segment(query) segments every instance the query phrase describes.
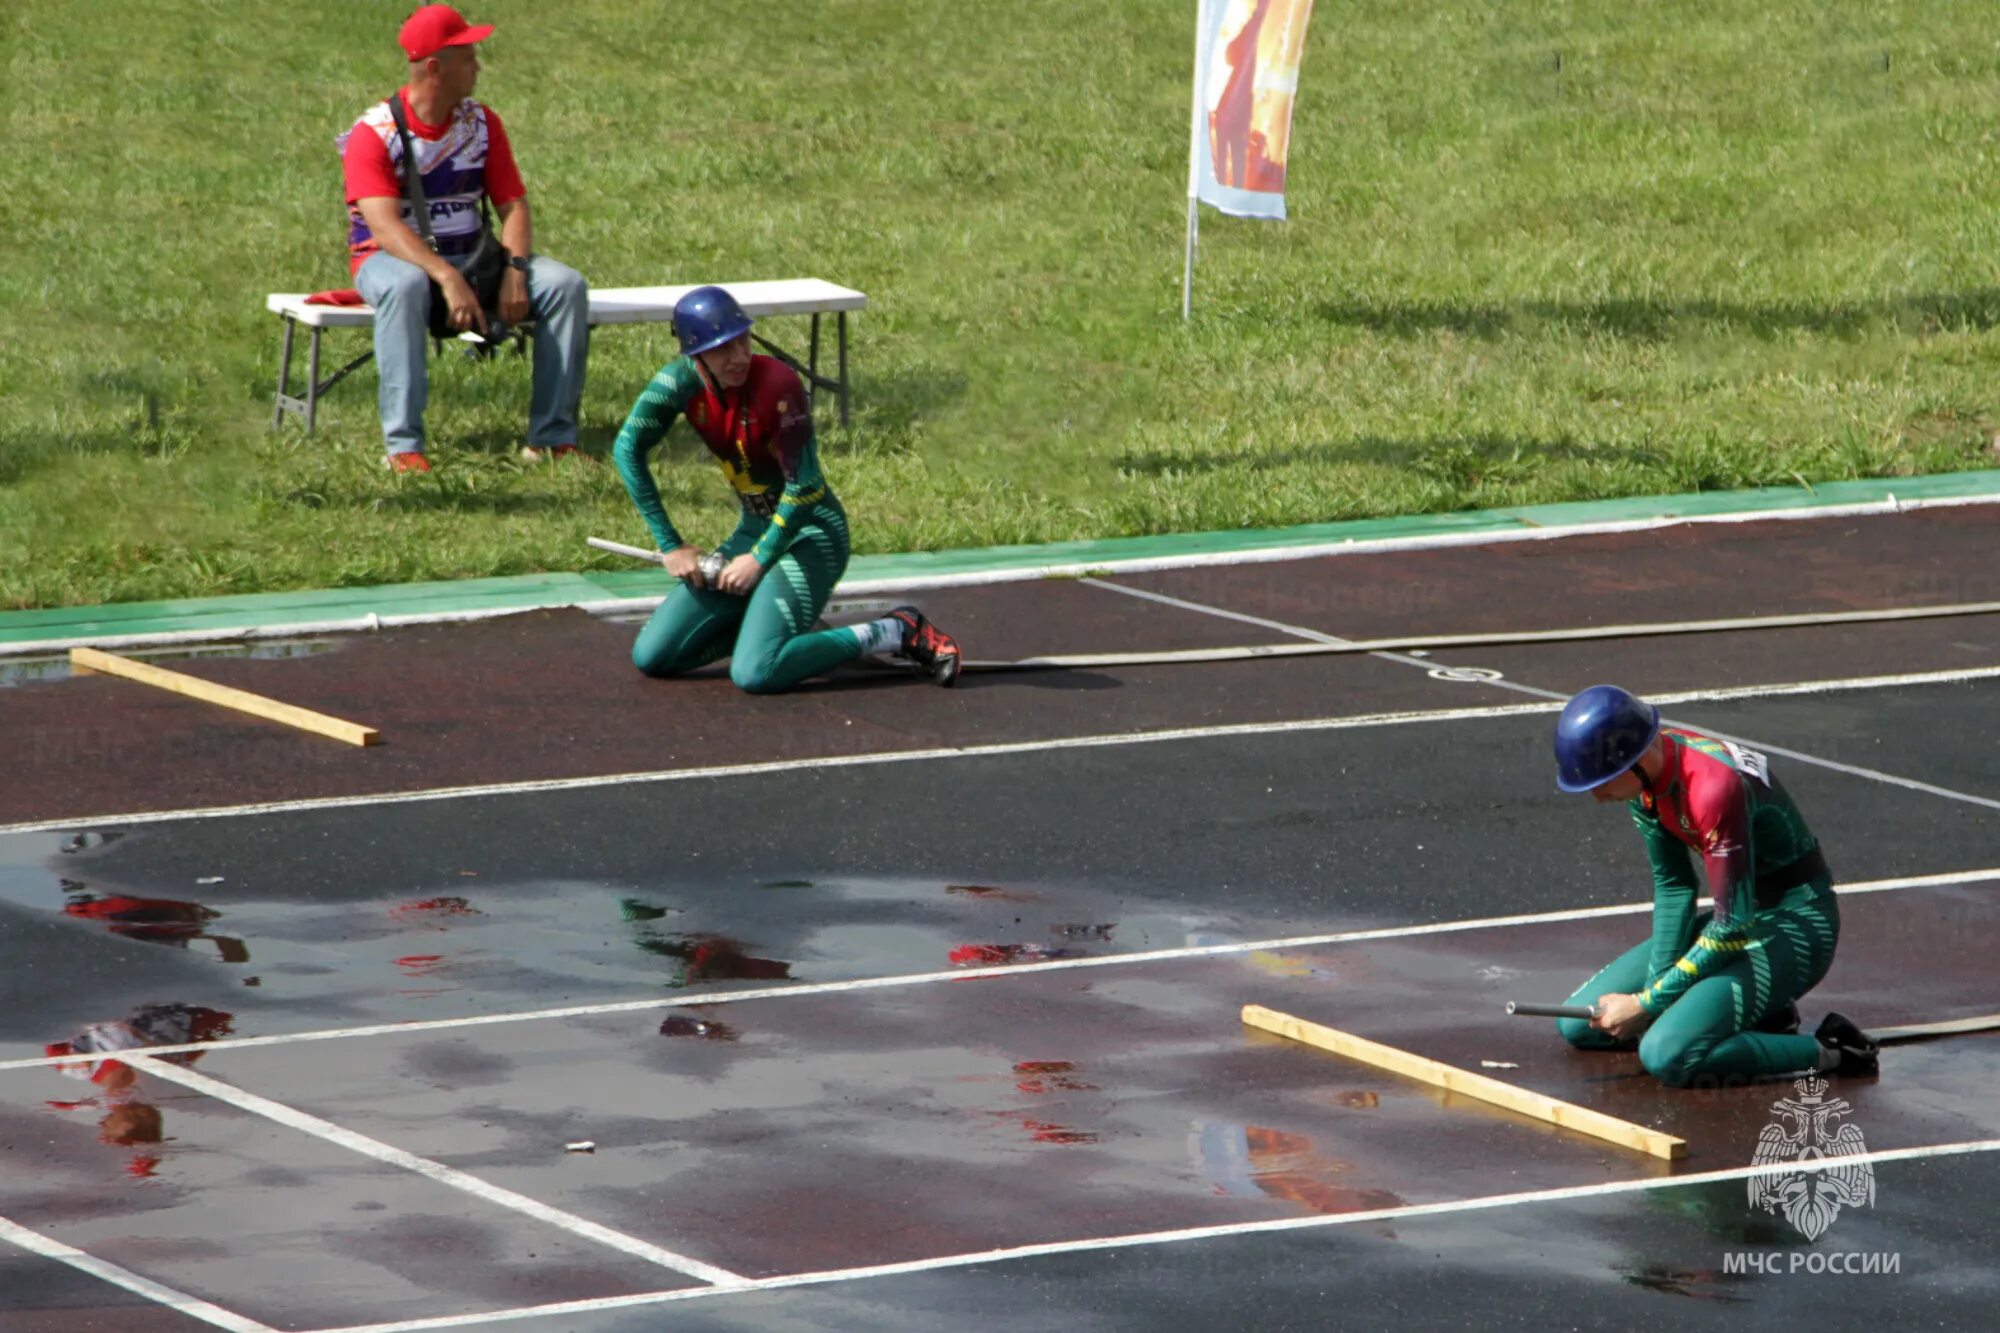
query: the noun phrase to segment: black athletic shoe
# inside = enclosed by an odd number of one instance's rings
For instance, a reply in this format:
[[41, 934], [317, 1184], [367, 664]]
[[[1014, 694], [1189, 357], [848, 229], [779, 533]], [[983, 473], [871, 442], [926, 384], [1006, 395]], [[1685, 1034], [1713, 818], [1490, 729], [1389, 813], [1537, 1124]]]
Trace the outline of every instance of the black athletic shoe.
[[891, 611], [890, 616], [903, 624], [902, 642], [898, 650], [918, 674], [927, 677], [940, 686], [949, 687], [955, 683], [961, 666], [960, 651], [955, 639], [937, 628], [914, 606], [904, 606]]
[[1801, 1016], [1796, 1004], [1788, 1002], [1782, 1009], [1772, 1012], [1753, 1025], [1750, 1030], [1759, 1033], [1789, 1035], [1798, 1033], [1801, 1026]]
[[1835, 1072], [1842, 1076], [1874, 1077], [1879, 1071], [1879, 1046], [1849, 1019], [1837, 1013], [1828, 1013], [1814, 1034], [1821, 1045], [1839, 1051], [1839, 1064]]

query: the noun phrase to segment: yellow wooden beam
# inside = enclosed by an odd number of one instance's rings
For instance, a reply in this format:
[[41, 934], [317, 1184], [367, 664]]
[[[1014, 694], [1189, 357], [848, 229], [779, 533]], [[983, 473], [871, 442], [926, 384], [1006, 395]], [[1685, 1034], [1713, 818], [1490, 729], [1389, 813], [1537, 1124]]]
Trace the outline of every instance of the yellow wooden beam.
[[182, 673], [85, 647], [71, 648], [70, 659], [73, 670], [83, 673], [97, 672], [129, 679], [363, 747], [379, 743], [379, 733], [374, 729]]
[[1247, 1005], [1242, 1012], [1242, 1021], [1247, 1025], [1467, 1096], [1492, 1103], [1534, 1118], [1665, 1159], [1680, 1159], [1686, 1152], [1685, 1140], [1598, 1112], [1347, 1033], [1257, 1005]]

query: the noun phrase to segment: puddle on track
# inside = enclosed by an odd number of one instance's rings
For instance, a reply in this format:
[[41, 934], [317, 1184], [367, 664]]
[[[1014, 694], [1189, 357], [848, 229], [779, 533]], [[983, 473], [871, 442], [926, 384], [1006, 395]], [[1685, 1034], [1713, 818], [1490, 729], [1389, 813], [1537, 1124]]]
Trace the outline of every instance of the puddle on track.
[[1121, 893], [1063, 885], [968, 886], [958, 881], [845, 878], [812, 872], [723, 883], [676, 880], [648, 883], [507, 879], [496, 866], [468, 866], [419, 892], [372, 896], [360, 885], [335, 902], [321, 887], [292, 889], [284, 864], [219, 855], [200, 865], [175, 856], [176, 827], [26, 835], [0, 838], [0, 967], [35, 981], [26, 1000], [0, 1016], [0, 1059], [21, 1057], [144, 1002], [200, 1004], [236, 1014], [238, 1036], [372, 1023], [447, 1018], [658, 995], [664, 1003], [684, 988], [733, 989], [1098, 956], [1256, 937], [1283, 925], [1192, 916]]
[[[306, 639], [278, 639], [222, 644], [180, 646], [169, 648], [126, 648], [116, 650], [118, 655], [172, 669], [182, 662], [205, 658], [248, 658], [260, 660], [278, 660], [325, 655], [340, 650], [343, 641], [336, 638], [314, 638]], [[67, 654], [0, 659], [0, 688], [64, 681], [73, 676]]]

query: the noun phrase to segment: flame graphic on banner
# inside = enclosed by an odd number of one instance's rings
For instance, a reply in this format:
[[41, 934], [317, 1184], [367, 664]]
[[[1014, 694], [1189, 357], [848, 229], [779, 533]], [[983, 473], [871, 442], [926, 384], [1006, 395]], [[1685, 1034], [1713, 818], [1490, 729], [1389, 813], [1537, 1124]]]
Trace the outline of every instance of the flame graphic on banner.
[[[1207, 170], [1202, 173], [1200, 198], [1229, 213], [1283, 218], [1283, 195], [1292, 118], [1303, 45], [1313, 0], [1213, 0], [1219, 18], [1209, 35], [1202, 67], [1206, 125]], [[1272, 197], [1264, 202], [1233, 197], [1237, 193]]]

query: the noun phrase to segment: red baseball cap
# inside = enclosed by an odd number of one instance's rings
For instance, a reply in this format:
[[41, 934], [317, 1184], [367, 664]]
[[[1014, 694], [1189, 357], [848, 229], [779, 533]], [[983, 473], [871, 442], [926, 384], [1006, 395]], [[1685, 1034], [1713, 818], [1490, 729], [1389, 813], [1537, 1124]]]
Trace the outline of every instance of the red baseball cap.
[[415, 61], [429, 57], [448, 46], [472, 45], [485, 40], [495, 30], [491, 23], [472, 27], [451, 5], [431, 4], [417, 9], [401, 27], [398, 40], [409, 59]]

